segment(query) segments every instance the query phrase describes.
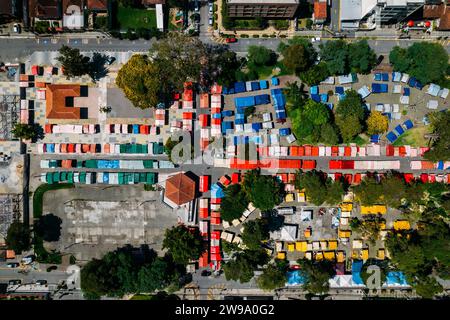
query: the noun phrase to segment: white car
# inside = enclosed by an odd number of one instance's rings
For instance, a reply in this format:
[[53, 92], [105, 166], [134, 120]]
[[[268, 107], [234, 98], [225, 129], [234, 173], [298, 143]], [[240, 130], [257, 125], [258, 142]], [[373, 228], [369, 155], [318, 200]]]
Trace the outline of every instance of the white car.
[[212, 14], [213, 12], [213, 3], [209, 3], [209, 14]]
[[13, 25], [13, 29], [15, 33], [21, 33], [21, 29], [20, 25], [16, 23], [16, 24]]
[[213, 18], [211, 17], [210, 16], [208, 22], [211, 27], [213, 24]]

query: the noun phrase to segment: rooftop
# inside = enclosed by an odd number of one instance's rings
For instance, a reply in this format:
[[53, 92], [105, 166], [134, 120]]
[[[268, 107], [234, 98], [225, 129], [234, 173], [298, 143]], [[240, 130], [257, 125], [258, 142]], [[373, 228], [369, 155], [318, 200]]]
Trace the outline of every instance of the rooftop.
[[93, 10], [107, 10], [107, 0], [87, 0], [87, 8]]
[[29, 7], [30, 17], [35, 17], [45, 19], [60, 19], [62, 15], [62, 10], [61, 3], [56, 0], [29, 0]]
[[317, 20], [323, 20], [327, 19], [327, 2], [319, 1], [316, 0], [314, 3], [314, 18]]
[[166, 197], [177, 205], [181, 205], [190, 201], [195, 198], [195, 182], [183, 173], [179, 173], [169, 178], [166, 182], [165, 197]]
[[51, 119], [80, 119], [80, 108], [72, 106], [67, 106], [68, 99], [80, 96], [81, 89], [80, 85], [47, 85], [46, 104], [46, 118]]

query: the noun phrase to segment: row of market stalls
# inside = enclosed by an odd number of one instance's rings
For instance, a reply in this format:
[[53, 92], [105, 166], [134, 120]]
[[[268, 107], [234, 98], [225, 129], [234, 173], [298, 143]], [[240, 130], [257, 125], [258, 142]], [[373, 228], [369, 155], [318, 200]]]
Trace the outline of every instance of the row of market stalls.
[[67, 153], [74, 154], [95, 153], [129, 155], [162, 155], [164, 152], [164, 145], [160, 142], [154, 142], [147, 144], [97, 144], [65, 143], [37, 143], [37, 154], [51, 154], [53, 153], [58, 154], [62, 153], [63, 154]]

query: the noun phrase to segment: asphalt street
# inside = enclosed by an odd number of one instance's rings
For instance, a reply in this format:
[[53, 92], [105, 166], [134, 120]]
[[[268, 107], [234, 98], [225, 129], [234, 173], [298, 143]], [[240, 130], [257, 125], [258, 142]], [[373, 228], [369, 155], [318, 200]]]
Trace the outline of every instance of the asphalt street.
[[[0, 38], [0, 60], [4, 62], [24, 62], [34, 51], [56, 51], [64, 44], [81, 49], [81, 51], [118, 52], [146, 52], [155, 40], [122, 40], [106, 38], [72, 39], [49, 38], [31, 39]], [[265, 39], [263, 38], [249, 38], [247, 39], [239, 39], [237, 43], [229, 44], [231, 49], [238, 53], [246, 53], [250, 45], [261, 45], [276, 50], [282, 39], [272, 38]], [[375, 50], [377, 54], [388, 54], [394, 46], [408, 47], [415, 42], [421, 41], [421, 39], [402, 40], [388, 39], [382, 40], [368, 40], [371, 47]], [[213, 43], [210, 39], [205, 36], [199, 37], [206, 43]], [[446, 49], [450, 54], [450, 46], [446, 45]], [[328, 41], [327, 39], [322, 39], [322, 43]], [[313, 44], [318, 48], [318, 43]]]

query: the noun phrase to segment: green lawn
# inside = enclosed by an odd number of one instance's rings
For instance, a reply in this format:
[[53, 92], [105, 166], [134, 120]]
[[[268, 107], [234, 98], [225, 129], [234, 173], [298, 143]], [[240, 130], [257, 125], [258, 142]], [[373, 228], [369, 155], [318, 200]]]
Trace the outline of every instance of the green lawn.
[[137, 295], [133, 295], [133, 297], [129, 300], [153, 300], [153, 296], [152, 295], [136, 294]]
[[129, 28], [132, 28], [136, 29], [141, 28], [145, 28], [149, 29], [152, 28], [156, 28], [156, 10], [152, 9], [148, 10], [142, 9], [128, 8], [119, 6], [117, 14], [117, 19], [119, 23], [121, 30], [125, 30]]
[[425, 146], [428, 144], [428, 140], [424, 138], [424, 134], [428, 133], [428, 127], [422, 126], [420, 127], [416, 127], [411, 129], [407, 131], [397, 139], [393, 145], [396, 146], [408, 145], [414, 147], [420, 147]]

